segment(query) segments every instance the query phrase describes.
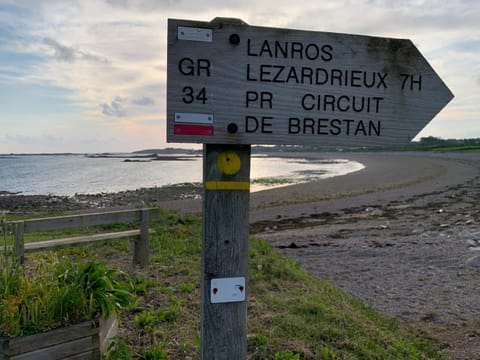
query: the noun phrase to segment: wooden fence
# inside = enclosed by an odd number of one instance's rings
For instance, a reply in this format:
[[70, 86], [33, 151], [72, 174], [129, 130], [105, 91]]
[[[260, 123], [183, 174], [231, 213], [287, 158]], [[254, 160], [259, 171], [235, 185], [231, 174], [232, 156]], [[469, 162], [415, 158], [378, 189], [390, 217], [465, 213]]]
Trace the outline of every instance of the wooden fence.
[[[95, 242], [125, 238], [134, 238], [133, 245], [133, 263], [145, 268], [148, 264], [149, 243], [150, 223], [150, 219], [159, 215], [159, 208], [146, 208], [140, 209], [74, 215], [55, 217], [22, 220], [13, 222], [15, 229], [15, 241], [14, 250], [19, 262], [23, 263], [26, 252], [45, 250], [69, 246], [76, 246]], [[67, 229], [110, 224], [124, 222], [140, 222], [139, 229], [103, 233], [66, 238], [25, 243], [24, 238], [24, 234], [38, 232]]]

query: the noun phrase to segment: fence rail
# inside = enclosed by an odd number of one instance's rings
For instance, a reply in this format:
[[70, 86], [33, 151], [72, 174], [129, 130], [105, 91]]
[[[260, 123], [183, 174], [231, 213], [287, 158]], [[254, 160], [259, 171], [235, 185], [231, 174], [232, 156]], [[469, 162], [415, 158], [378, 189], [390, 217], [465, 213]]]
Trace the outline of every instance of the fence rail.
[[[127, 210], [53, 217], [34, 219], [21, 220], [12, 222], [15, 228], [15, 243], [14, 247], [15, 255], [20, 263], [24, 263], [25, 252], [44, 250], [69, 246], [76, 246], [101, 241], [114, 240], [124, 238], [134, 238], [133, 245], [133, 263], [145, 268], [148, 264], [149, 242], [149, 235], [152, 231], [150, 228], [150, 219], [159, 216], [159, 208], [145, 208], [143, 209]], [[24, 238], [25, 234], [46, 231], [60, 230], [110, 224], [123, 222], [140, 222], [139, 228], [131, 230], [111, 232], [58, 239], [25, 243]]]

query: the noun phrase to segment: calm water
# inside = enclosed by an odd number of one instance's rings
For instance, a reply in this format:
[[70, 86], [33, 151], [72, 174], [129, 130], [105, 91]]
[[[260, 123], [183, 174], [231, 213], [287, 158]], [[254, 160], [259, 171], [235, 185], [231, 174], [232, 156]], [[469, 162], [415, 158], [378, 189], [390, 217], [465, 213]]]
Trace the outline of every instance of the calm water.
[[[174, 161], [126, 162], [121, 158], [89, 158], [82, 155], [30, 156], [9, 156], [0, 156], [0, 191], [17, 192], [24, 194], [41, 194], [72, 195], [76, 193], [86, 193], [114, 192], [126, 190], [133, 190], [144, 187], [152, 187], [178, 183], [202, 181], [202, 157], [192, 157], [187, 161]], [[252, 157], [251, 176], [253, 183], [252, 191], [257, 191], [269, 186], [296, 182], [300, 182], [341, 175], [362, 169], [363, 165], [359, 163], [340, 159], [332, 159], [320, 161], [310, 161], [303, 159], [295, 159], [256, 156]]]

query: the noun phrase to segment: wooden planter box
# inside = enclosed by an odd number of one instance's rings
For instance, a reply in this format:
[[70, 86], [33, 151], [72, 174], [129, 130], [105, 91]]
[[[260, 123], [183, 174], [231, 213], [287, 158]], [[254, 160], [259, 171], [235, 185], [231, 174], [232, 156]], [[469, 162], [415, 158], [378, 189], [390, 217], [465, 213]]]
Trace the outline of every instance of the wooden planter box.
[[81, 360], [100, 359], [100, 355], [106, 352], [112, 338], [116, 335], [118, 324], [116, 317], [112, 316], [105, 320], [101, 319], [93, 321], [89, 321], [39, 334], [28, 336], [12, 338], [0, 338], [0, 360]]

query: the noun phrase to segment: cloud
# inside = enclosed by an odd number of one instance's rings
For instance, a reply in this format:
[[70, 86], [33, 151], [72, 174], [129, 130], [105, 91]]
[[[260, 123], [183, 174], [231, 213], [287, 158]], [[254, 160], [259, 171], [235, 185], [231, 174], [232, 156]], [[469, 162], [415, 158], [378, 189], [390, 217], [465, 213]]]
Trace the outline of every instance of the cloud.
[[[0, 101], [3, 106], [0, 122], [10, 116], [13, 129], [3, 132], [24, 134], [60, 133], [48, 124], [70, 123], [76, 129], [65, 134], [63, 147], [67, 149], [96, 134], [114, 133], [117, 137], [138, 132], [140, 139], [151, 135], [152, 126], [162, 126], [160, 118], [166, 111], [167, 35], [166, 18], [196, 19], [208, 22], [217, 16], [238, 17], [253, 26], [267, 26], [407, 38], [411, 38], [456, 96], [455, 100], [438, 116], [434, 123], [442, 123], [442, 119], [473, 119], [469, 126], [478, 128], [478, 109], [480, 80], [478, 23], [480, 8], [478, 0], [402, 0], [395, 2], [387, 0], [340, 1], [336, 0], [308, 1], [293, 3], [288, 0], [265, 1], [209, 0], [102, 0], [98, 1], [58, 0], [0, 0]], [[445, 136], [448, 127], [432, 126], [423, 135]], [[24, 144], [33, 143], [34, 139], [25, 138]], [[368, 14], [368, 21], [357, 15]], [[118, 148], [118, 143], [112, 142], [111, 148]], [[459, 124], [456, 128], [470, 131]], [[152, 136], [152, 142], [158, 141], [158, 137]], [[99, 148], [108, 149], [104, 143]], [[22, 106], [21, 101], [30, 105]]]
[[43, 39], [43, 43], [49, 47], [54, 50], [54, 56], [58, 61], [62, 61], [72, 63], [77, 60], [84, 60], [94, 62], [105, 63], [109, 63], [106, 59], [93, 54], [60, 44], [59, 42], [51, 38], [47, 37]]
[[133, 104], [141, 106], [153, 106], [155, 103], [154, 99], [145, 96], [140, 98], [134, 99], [132, 101]]
[[117, 96], [116, 96], [111, 102], [110, 104], [106, 103], [101, 104], [102, 112], [105, 115], [115, 117], [125, 117], [126, 113], [123, 106], [124, 101], [121, 97]]
[[56, 41], [52, 39], [48, 38], [43, 39], [44, 44], [45, 44], [49, 46], [55, 50], [55, 56], [57, 60], [69, 62], [73, 62], [75, 59], [75, 51], [71, 48], [64, 46], [60, 44]]
[[217, 10], [223, 9], [236, 10], [242, 8], [243, 3], [235, 0], [210, 0], [208, 5], [201, 1], [189, 0], [110, 0], [106, 0], [106, 3], [113, 7], [128, 9], [128, 10], [146, 13], [172, 11], [192, 11], [196, 13], [209, 11], [213, 8]]
[[165, 120], [157, 119], [140, 119], [142, 120], [138, 120], [135, 122], [137, 125], [150, 126], [158, 126], [165, 125]]
[[15, 144], [30, 145], [35, 144], [35, 145], [47, 143], [64, 143], [60, 138], [50, 135], [43, 134], [45, 135], [31, 136], [18, 134], [12, 135], [14, 134], [6, 134], [4, 137], [4, 141], [9, 144]]

